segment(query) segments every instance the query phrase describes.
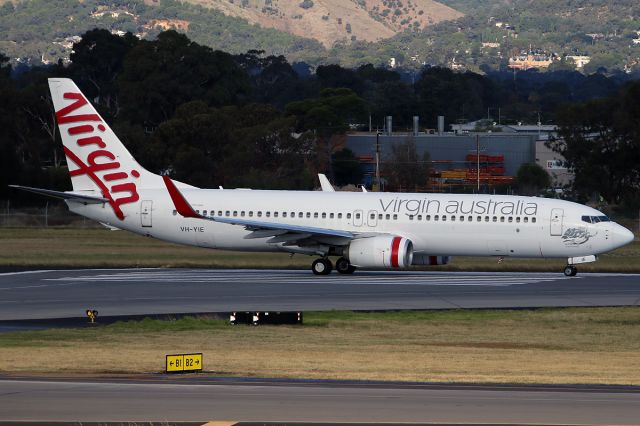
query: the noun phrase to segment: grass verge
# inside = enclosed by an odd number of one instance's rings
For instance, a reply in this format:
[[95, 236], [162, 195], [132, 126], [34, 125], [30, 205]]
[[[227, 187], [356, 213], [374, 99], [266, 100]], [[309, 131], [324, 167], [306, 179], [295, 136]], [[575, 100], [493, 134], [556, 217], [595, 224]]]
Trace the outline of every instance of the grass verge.
[[[91, 228], [0, 228], [0, 267], [196, 267], [219, 268], [309, 268], [310, 258], [306, 256], [291, 257], [287, 254], [269, 253], [249, 253], [212, 250], [177, 245], [139, 236], [128, 232]], [[494, 258], [455, 257], [450, 265], [430, 269], [434, 270], [507, 271], [561, 271], [565, 263], [562, 259], [551, 260], [535, 259], [505, 259], [501, 264]], [[597, 262], [580, 266], [580, 270], [586, 272], [640, 272], [640, 240], [601, 257]]]
[[156, 372], [164, 370], [164, 355], [174, 353], [204, 352], [204, 368], [213, 374], [230, 376], [419, 381], [491, 382], [502, 383], [579, 383], [640, 385], [640, 308], [568, 308], [564, 309], [512, 310], [410, 311], [379, 313], [328, 312], [306, 313], [304, 326], [228, 326], [225, 322], [208, 318], [185, 318], [173, 321], [146, 320], [82, 329], [60, 329], [0, 334], [0, 373], [102, 374]]

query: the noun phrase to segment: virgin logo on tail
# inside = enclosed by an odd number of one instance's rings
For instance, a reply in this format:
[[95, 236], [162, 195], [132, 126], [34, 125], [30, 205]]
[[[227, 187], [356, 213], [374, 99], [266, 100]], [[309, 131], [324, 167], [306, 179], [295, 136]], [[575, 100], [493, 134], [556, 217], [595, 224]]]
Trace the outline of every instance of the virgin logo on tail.
[[[74, 102], [56, 112], [57, 124], [74, 124], [66, 130], [71, 137], [79, 137], [75, 141], [78, 147], [92, 146], [96, 149], [91, 151], [83, 161], [69, 146], [64, 146], [64, 151], [67, 157], [78, 167], [70, 172], [71, 177], [85, 175], [89, 177], [100, 189], [103, 197], [107, 199], [115, 214], [120, 220], [124, 220], [124, 214], [121, 209], [121, 205], [138, 202], [139, 196], [135, 182], [122, 182], [134, 178], [139, 178], [140, 174], [137, 170], [130, 171], [130, 175], [121, 169], [121, 165], [102, 138], [101, 133], [105, 132], [106, 128], [98, 114], [82, 114], [70, 115], [75, 111], [87, 104], [88, 102], [81, 93], [64, 93], [63, 98]], [[115, 194], [125, 193], [116, 199]]]

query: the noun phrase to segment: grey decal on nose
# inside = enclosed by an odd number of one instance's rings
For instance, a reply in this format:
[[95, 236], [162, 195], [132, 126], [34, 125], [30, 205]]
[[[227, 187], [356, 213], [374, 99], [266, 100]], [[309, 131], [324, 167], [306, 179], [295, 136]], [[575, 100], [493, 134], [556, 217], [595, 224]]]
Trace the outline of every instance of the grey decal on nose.
[[596, 236], [598, 232], [591, 233], [585, 228], [568, 228], [562, 236], [562, 240], [566, 246], [576, 246], [581, 245], [587, 242], [591, 238]]

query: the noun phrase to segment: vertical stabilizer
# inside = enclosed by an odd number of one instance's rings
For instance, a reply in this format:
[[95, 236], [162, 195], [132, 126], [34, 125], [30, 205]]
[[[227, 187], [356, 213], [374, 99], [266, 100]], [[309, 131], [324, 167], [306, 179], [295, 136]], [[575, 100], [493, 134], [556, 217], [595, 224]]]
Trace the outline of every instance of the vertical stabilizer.
[[149, 172], [140, 166], [96, 110], [81, 92], [72, 80], [64, 78], [53, 78], [48, 80], [51, 94], [74, 191], [79, 192], [85, 191], [99, 194], [108, 200], [116, 216], [122, 220], [124, 215], [120, 207], [125, 204], [134, 203], [139, 200], [138, 188], [159, 188], [163, 185], [161, 177]]

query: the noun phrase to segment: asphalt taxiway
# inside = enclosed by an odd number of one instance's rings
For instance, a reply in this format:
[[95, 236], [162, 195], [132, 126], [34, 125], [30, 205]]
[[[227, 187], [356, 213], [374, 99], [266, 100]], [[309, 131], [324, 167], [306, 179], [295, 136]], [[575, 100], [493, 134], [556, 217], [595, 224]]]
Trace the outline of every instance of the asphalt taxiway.
[[115, 316], [242, 311], [373, 310], [478, 308], [513, 308], [587, 306], [636, 306], [640, 304], [640, 274], [586, 273], [568, 278], [559, 273], [399, 272], [374, 272], [360, 271], [350, 276], [341, 275], [317, 276], [305, 270], [218, 270], [196, 269], [81, 269], [77, 270], [31, 271], [0, 273], [0, 320], [14, 320], [81, 317], [87, 308], [96, 309], [101, 316]]
[[0, 411], [2, 420], [38, 421], [57, 421], [150, 422], [233, 420], [255, 422], [381, 422], [398, 423], [403, 422], [465, 424], [549, 424], [593, 425], [600, 424], [637, 425], [640, 418], [640, 388], [575, 387], [483, 386], [427, 384], [362, 384], [354, 383], [262, 382], [258, 381], [238, 382], [204, 378], [170, 380], [66, 380], [0, 379]]
[[[0, 421], [131, 422], [163, 422], [225, 420], [264, 422], [400, 422], [478, 424], [600, 424], [637, 425], [640, 418], [640, 388], [562, 386], [556, 387], [443, 385], [439, 384], [397, 384], [240, 381], [195, 377], [164, 378], [158, 375], [134, 379], [60, 379], [0, 377]], [[0, 320], [17, 320], [82, 317], [86, 308], [98, 309], [101, 317], [205, 312], [348, 309], [353, 310], [482, 308], [516, 308], [566, 306], [631, 306], [640, 304], [640, 274], [581, 274], [570, 279], [556, 273], [359, 272], [351, 276], [313, 276], [310, 271], [265, 270], [141, 269], [91, 269], [84, 270], [26, 271], [0, 274]]]

